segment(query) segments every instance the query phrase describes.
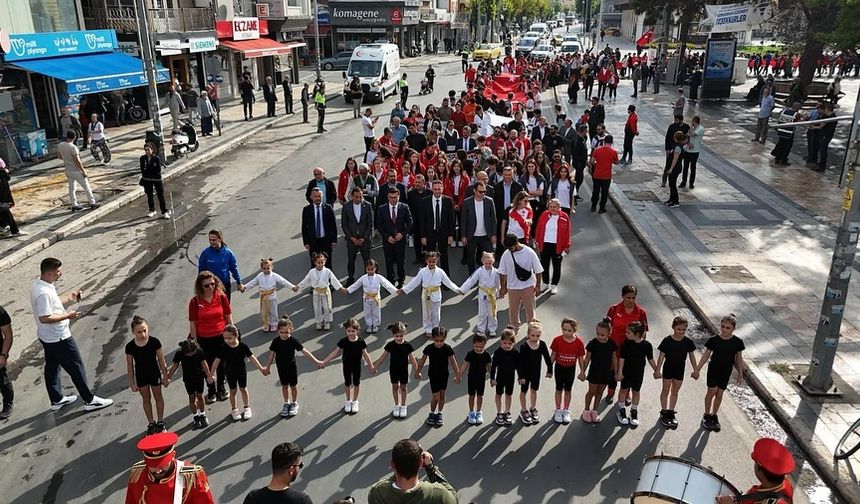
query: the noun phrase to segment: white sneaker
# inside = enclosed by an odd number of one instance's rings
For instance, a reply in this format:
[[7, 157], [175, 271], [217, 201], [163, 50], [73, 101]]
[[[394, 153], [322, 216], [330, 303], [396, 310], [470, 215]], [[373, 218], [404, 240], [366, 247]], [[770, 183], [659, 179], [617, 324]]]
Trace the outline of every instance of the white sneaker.
[[562, 413], [562, 423], [566, 424], [570, 424], [572, 420], [572, 416], [570, 411], [565, 409]]
[[483, 415], [482, 411], [477, 411], [476, 414], [476, 425], [480, 425], [484, 422]]
[[250, 407], [245, 407], [243, 411], [241, 416], [242, 420], [248, 420], [252, 418], [252, 411]]
[[242, 415], [238, 409], [232, 409], [231, 412], [231, 417], [233, 421], [239, 421], [242, 419]]
[[147, 217], [152, 218], [156, 216], [157, 214], [157, 212], [153, 210], [154, 211], [150, 211], [147, 215]]
[[105, 408], [113, 404], [114, 400], [110, 399], [101, 398], [97, 396], [93, 396], [92, 400], [84, 405], [84, 411], [93, 411]]
[[51, 404], [51, 411], [57, 411], [65, 406], [73, 403], [77, 401], [78, 397], [75, 395], [67, 395], [62, 398], [59, 402]]
[[352, 407], [351, 412], [354, 413], [358, 413], [359, 411], [359, 401], [357, 400], [353, 401], [352, 402]]
[[396, 418], [400, 418], [400, 407], [399, 405], [395, 405], [392, 410], [392, 417]]
[[561, 424], [563, 421], [563, 413], [561, 409], [557, 409], [559, 410], [556, 410], [553, 418], [555, 422]]
[[402, 405], [401, 407], [400, 405], [400, 418], [406, 418], [407, 416], [407, 407], [406, 405]]
[[295, 416], [298, 414], [299, 410], [299, 403], [293, 401], [289, 416]]
[[350, 401], [346, 401], [343, 406], [343, 411], [346, 413], [351, 413], [352, 411], [352, 402]]
[[558, 293], [558, 289], [557, 285], [551, 285], [550, 289], [550, 293], [551, 295], [555, 295]]
[[546, 292], [548, 289], [549, 291], [549, 285], [548, 285], [544, 283], [542, 284], [541, 285], [540, 292]]
[[172, 217], [170, 212], [169, 211], [162, 213], [162, 218], [166, 220], [168, 220]]

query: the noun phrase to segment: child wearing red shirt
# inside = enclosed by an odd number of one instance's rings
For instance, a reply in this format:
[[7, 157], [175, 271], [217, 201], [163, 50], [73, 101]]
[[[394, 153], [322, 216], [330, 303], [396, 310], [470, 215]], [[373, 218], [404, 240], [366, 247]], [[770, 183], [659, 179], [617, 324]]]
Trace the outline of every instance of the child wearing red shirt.
[[550, 346], [551, 354], [551, 360], [554, 364], [554, 369], [549, 372], [555, 375], [556, 390], [555, 395], [555, 404], [556, 408], [554, 419], [555, 423], [569, 424], [571, 420], [570, 406], [573, 382], [576, 375], [576, 366], [578, 361], [581, 370], [583, 369], [585, 350], [584, 342], [576, 333], [579, 324], [574, 318], [566, 317], [561, 322], [562, 334], [554, 338]]

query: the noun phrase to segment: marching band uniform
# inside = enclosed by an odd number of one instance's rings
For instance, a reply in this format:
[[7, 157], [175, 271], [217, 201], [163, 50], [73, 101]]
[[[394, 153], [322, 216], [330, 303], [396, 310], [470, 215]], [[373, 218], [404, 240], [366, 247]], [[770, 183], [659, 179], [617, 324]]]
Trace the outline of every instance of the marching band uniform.
[[751, 457], [755, 464], [755, 474], [760, 483], [749, 488], [747, 492], [739, 497], [729, 496], [721, 496], [717, 498], [718, 504], [722, 504], [726, 502], [744, 504], [791, 504], [793, 499], [793, 486], [786, 476], [795, 470], [795, 461], [790, 451], [777, 440], [769, 438], [760, 438], [754, 445]]
[[[144, 453], [144, 460], [134, 464], [131, 469], [127, 486], [125, 504], [215, 504], [209, 486], [208, 479], [202, 467], [186, 461], [177, 460], [175, 456], [175, 446], [178, 440], [177, 434], [170, 432], [164, 432], [143, 437], [136, 447]], [[169, 469], [163, 475], [159, 474], [165, 469]]]
[[245, 285], [246, 289], [258, 286], [260, 295], [260, 310], [264, 332], [277, 327], [279, 316], [278, 309], [277, 288], [287, 288], [292, 289], [294, 285], [278, 274], [274, 272], [267, 274], [260, 272], [257, 276]]
[[435, 327], [440, 325], [442, 296], [441, 286], [444, 285], [453, 291], [459, 292], [459, 287], [451, 281], [445, 271], [438, 267], [431, 270], [427, 267], [422, 267], [415, 277], [403, 286], [402, 290], [407, 294], [420, 285], [423, 287], [422, 294], [423, 301], [422, 308], [423, 331], [429, 335]]
[[333, 319], [332, 304], [332, 298], [330, 285], [339, 290], [343, 287], [332, 271], [325, 266], [323, 269], [312, 268], [297, 286], [300, 289], [309, 286], [313, 288], [313, 303], [316, 329], [330, 329], [330, 325]]
[[478, 322], [476, 330], [490, 336], [494, 336], [498, 327], [497, 309], [498, 291], [500, 284], [500, 276], [498, 270], [493, 266], [488, 267], [482, 266], [476, 270], [464, 283], [459, 290], [464, 293], [468, 291], [477, 284], [478, 288]]
[[349, 293], [353, 293], [362, 287], [363, 291], [363, 311], [366, 333], [377, 333], [381, 324], [381, 305], [380, 292], [383, 287], [393, 295], [396, 291], [395, 286], [382, 275], [377, 273], [372, 275], [365, 274], [354, 283], [347, 288]]

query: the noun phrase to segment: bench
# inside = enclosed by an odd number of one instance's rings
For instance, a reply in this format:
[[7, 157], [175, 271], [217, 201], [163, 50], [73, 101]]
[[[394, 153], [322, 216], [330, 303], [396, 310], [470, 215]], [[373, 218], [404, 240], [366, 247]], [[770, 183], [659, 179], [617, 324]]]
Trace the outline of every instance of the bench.
[[[825, 100], [827, 95], [827, 88], [829, 83], [821, 81], [813, 81], [807, 88], [807, 96], [802, 105], [801, 109], [814, 109], [819, 101]], [[784, 106], [789, 106], [788, 99], [793, 80], [776, 80], [773, 84], [773, 95], [776, 102]]]

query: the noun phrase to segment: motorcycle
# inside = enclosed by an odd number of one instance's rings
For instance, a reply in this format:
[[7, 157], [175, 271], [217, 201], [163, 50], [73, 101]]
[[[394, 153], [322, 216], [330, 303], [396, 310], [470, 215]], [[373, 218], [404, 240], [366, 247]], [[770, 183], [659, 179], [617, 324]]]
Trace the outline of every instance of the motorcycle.
[[124, 95], [125, 111], [125, 118], [126, 122], [132, 122], [137, 123], [143, 121], [146, 117], [146, 110], [141, 106], [136, 104], [133, 96], [129, 94]]
[[174, 129], [172, 136], [171, 143], [171, 153], [177, 158], [187, 154], [189, 152], [194, 152], [199, 148], [199, 144], [196, 131], [192, 122], [186, 119], [178, 131]]

